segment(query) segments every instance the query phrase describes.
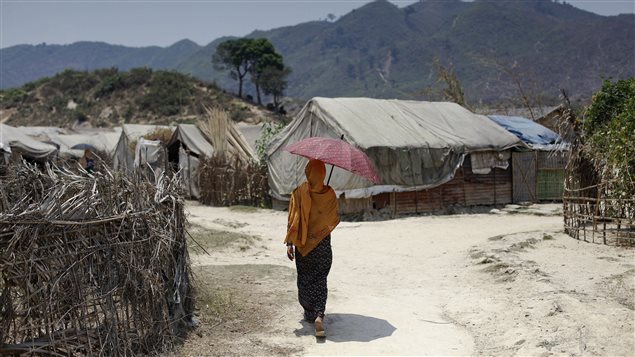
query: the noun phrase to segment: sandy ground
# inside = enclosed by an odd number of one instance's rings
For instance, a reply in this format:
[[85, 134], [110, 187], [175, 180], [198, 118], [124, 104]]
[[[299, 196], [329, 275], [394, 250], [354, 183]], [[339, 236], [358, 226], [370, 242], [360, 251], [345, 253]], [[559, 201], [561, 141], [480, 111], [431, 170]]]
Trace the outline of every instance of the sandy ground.
[[334, 264], [330, 273], [326, 323], [327, 339], [322, 341], [313, 337], [312, 325], [301, 321], [301, 310], [296, 299], [294, 264], [286, 259], [282, 242], [286, 224], [286, 213], [267, 210], [249, 210], [207, 207], [191, 201], [188, 205], [189, 219], [198, 232], [210, 229], [245, 234], [257, 239], [207, 249], [209, 255], [198, 250], [192, 254], [198, 284], [213, 286], [219, 295], [203, 298], [227, 301], [221, 308], [211, 308], [212, 303], [199, 303], [199, 327], [175, 354], [180, 355], [591, 355], [635, 355], [635, 254], [634, 250], [578, 242], [562, 233], [562, 217], [557, 213], [559, 205], [544, 205], [530, 210], [514, 207], [488, 213], [445, 216], [423, 216], [372, 222], [342, 222], [333, 233]]

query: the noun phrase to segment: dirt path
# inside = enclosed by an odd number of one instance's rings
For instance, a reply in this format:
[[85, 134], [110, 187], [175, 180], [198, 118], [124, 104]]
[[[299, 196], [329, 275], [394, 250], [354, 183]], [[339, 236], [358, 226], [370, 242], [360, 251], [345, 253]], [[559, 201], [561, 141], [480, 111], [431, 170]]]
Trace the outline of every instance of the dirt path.
[[195, 253], [193, 260], [203, 281], [217, 285], [220, 292], [235, 299], [226, 304], [224, 312], [240, 316], [214, 325], [213, 319], [204, 316], [218, 314], [222, 308], [201, 309], [201, 326], [178, 354], [297, 355], [434, 355], [499, 354], [611, 354], [632, 355], [635, 350], [633, 334], [633, 279], [635, 271], [633, 250], [583, 244], [561, 234], [562, 218], [558, 216], [540, 216], [533, 214], [488, 214], [418, 217], [376, 222], [342, 222], [333, 234], [334, 263], [330, 275], [326, 325], [328, 336], [325, 341], [315, 341], [310, 325], [302, 322], [296, 298], [294, 265], [284, 257], [283, 237], [287, 214], [268, 210], [234, 210], [201, 206], [194, 202], [189, 205], [189, 221], [200, 228], [244, 234], [243, 238], [234, 238], [233, 248], [213, 247], [208, 255]]

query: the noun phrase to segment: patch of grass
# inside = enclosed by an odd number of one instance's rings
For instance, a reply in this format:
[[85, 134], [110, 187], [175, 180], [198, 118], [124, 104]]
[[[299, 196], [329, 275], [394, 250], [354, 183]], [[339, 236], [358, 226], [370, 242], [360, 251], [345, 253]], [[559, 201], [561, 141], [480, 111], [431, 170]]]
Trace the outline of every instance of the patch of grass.
[[496, 241], [500, 240], [504, 238], [504, 235], [496, 235], [498, 236], [494, 236], [487, 239], [491, 241]]
[[256, 242], [261, 240], [261, 237], [241, 233], [201, 228], [196, 228], [189, 232], [191, 237], [187, 238], [194, 241], [189, 244], [191, 252], [195, 254], [204, 254], [203, 248], [209, 252], [227, 249], [232, 247], [236, 247], [242, 251], [249, 249]]
[[543, 238], [541, 239], [546, 240], [554, 240], [554, 237], [552, 235], [548, 234], [543, 234]]
[[211, 289], [209, 284], [206, 284], [201, 281], [196, 286], [196, 306], [198, 311], [197, 314], [202, 317], [203, 317], [202, 322], [212, 326], [216, 326], [233, 317], [230, 313], [241, 310], [236, 305], [240, 299], [236, 299], [233, 292], [228, 288], [216, 286], [212, 289]]
[[231, 206], [228, 208], [232, 211], [247, 213], [254, 213], [258, 211], [258, 207], [239, 205], [234, 205], [236, 206]]

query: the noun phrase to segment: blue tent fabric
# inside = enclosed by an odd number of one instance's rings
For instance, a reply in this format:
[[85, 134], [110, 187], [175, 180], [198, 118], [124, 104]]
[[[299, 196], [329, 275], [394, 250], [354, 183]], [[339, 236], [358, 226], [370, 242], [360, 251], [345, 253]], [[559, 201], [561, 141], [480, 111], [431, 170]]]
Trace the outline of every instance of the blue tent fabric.
[[547, 128], [529, 119], [515, 116], [490, 115], [489, 118], [508, 131], [516, 136], [531, 147], [535, 149], [546, 150], [553, 150], [558, 148], [564, 146], [562, 140], [558, 134]]

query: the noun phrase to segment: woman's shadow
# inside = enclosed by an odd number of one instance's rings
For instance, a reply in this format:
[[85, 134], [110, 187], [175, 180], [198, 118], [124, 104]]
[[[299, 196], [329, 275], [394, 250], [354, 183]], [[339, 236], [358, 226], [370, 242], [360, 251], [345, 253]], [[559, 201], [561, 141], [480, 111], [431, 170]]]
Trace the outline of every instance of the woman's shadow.
[[[355, 314], [350, 314], [334, 313], [326, 315], [325, 320], [326, 340], [334, 342], [367, 342], [390, 336], [397, 329], [386, 320]], [[302, 328], [296, 329], [294, 332], [298, 337], [303, 336], [314, 335], [314, 325], [304, 320], [301, 320]]]

